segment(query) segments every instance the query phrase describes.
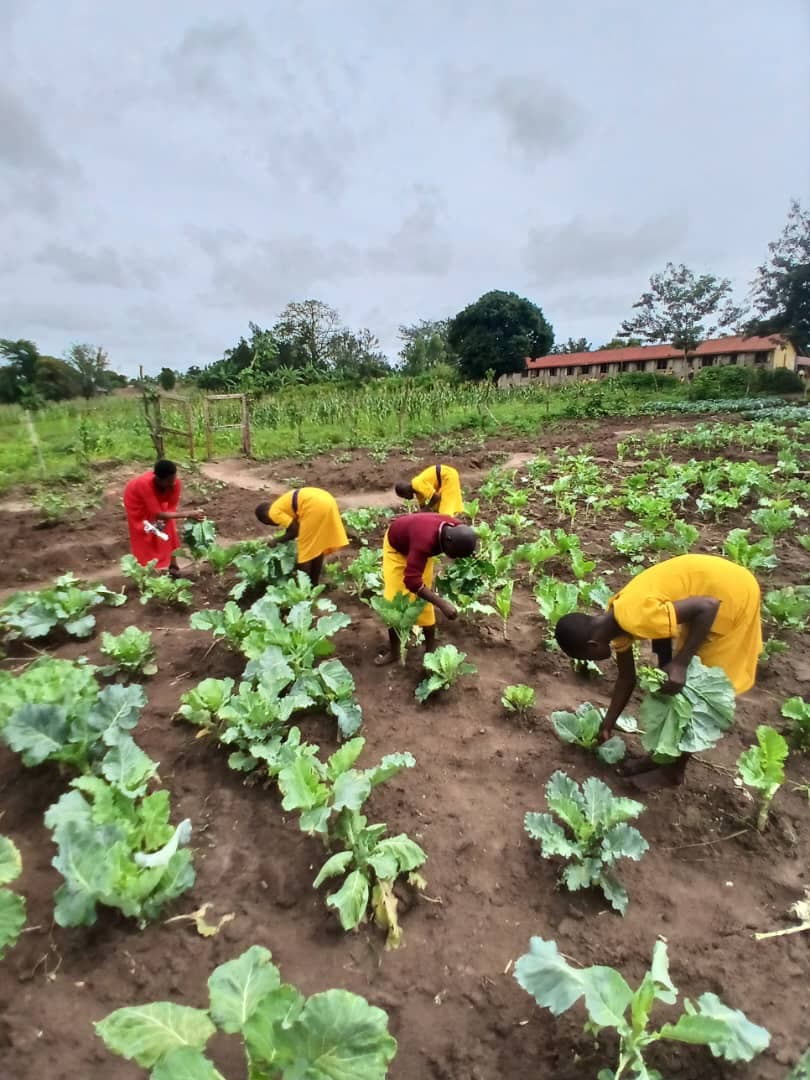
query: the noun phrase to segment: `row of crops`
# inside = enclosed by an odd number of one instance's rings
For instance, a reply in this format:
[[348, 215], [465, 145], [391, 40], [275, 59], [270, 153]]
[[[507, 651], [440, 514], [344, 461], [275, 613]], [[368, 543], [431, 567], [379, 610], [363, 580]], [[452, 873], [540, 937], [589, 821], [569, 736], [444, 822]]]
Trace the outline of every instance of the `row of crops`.
[[[330, 564], [327, 588], [294, 571], [294, 551], [250, 541], [221, 548], [210, 522], [190, 527], [185, 541], [198, 567], [230, 584], [230, 598], [219, 608], [193, 611], [189, 624], [244, 660], [241, 678], [205, 679], [179, 697], [178, 716], [224, 753], [231, 769], [277, 788], [282, 809], [307, 836], [320, 838], [327, 856], [312, 881], [346, 932], [371, 921], [393, 950], [404, 940], [399, 906], [403, 893], [423, 890], [429, 854], [405, 833], [371, 821], [374, 790], [418, 763], [402, 749], [364, 763], [363, 715], [351, 671], [336, 657], [335, 637], [352, 622], [336, 601], [345, 593], [365, 603], [400, 636], [403, 664], [416, 634], [417, 603], [382, 600], [379, 535], [386, 512], [363, 510], [344, 515], [360, 543], [350, 562]], [[716, 530], [725, 556], [755, 572], [762, 583], [767, 639], [761, 663], [773, 663], [810, 625], [810, 586], [769, 587], [768, 579], [810, 547], [806, 523], [810, 489], [801, 448], [810, 430], [803, 416], [792, 426], [775, 417], [626, 439], [610, 468], [586, 451], [539, 455], [520, 470], [492, 469], [466, 508], [481, 538], [477, 557], [444, 566], [438, 586], [465, 619], [508, 640], [516, 595], [532, 596], [545, 648], [556, 648], [551, 630], [560, 616], [582, 607], [603, 605], [615, 589], [613, 565], [624, 575], [669, 555], [690, 551], [700, 539], [694, 519]], [[158, 765], [137, 744], [137, 725], [147, 701], [142, 681], [158, 666], [150, 633], [132, 624], [119, 635], [101, 634], [102, 667], [43, 656], [19, 671], [0, 674], [0, 739], [28, 766], [51, 766], [66, 778], [66, 790], [44, 816], [57, 851], [53, 864], [63, 880], [54, 897], [54, 921], [66, 927], [91, 925], [110, 907], [145, 927], [194, 884], [193, 821], [175, 821], [169, 792], [159, 784]], [[256, 946], [211, 973], [207, 1011], [167, 1002], [118, 1009], [96, 1026], [107, 1046], [166, 1080], [220, 1076], [204, 1051], [215, 1030], [241, 1037], [251, 1076], [383, 1078], [396, 1051], [384, 1012], [348, 991], [329, 990], [308, 998], [282, 981], [268, 951]], [[598, 1079], [659, 1076], [644, 1058], [648, 1048], [662, 1039], [704, 1045], [717, 1059], [751, 1061], [769, 1045], [769, 1033], [710, 991], [655, 1020], [654, 1003], [677, 1004], [664, 941], [655, 945], [650, 969], [635, 989], [612, 967], [573, 967], [552, 942], [535, 937], [513, 970], [518, 983], [555, 1016], [584, 999], [591, 1032], [611, 1028], [619, 1035], [616, 1061]], [[578, 783], [559, 769], [546, 783], [544, 809], [526, 808], [525, 829], [559, 870], [560, 887], [573, 892], [596, 886], [619, 915], [633, 901], [620, 877], [620, 862], [644, 858], [643, 803], [617, 795], [596, 775]], [[722, 674], [693, 661], [685, 692], [675, 699], [659, 694], [660, 673], [642, 669], [643, 694], [637, 717], [624, 717], [620, 726], [653, 754], [697, 753], [714, 747], [734, 721], [734, 695]], [[0, 608], [0, 632], [8, 643], [52, 640], [58, 632], [85, 640], [93, 634], [98, 606], [127, 604], [127, 595], [65, 575], [44, 591], [19, 593]], [[779, 730], [763, 724], [737, 763], [737, 781], [752, 793], [752, 824], [763, 831], [784, 783], [787, 755], [810, 751], [810, 703], [795, 697], [780, 704], [786, 724]], [[548, 718], [561, 740], [580, 746], [596, 768], [622, 760], [627, 750], [622, 735], [598, 745], [602, 711], [585, 702]], [[475, 665], [452, 643], [433, 652], [415, 695], [420, 706], [476, 676]], [[0, 951], [11, 948], [25, 924], [25, 899], [11, 888], [21, 864], [13, 842], [3, 838], [0, 855]], [[167, 578], [127, 557], [121, 568], [142, 604], [194, 605], [194, 582]], [[336, 749], [328, 755], [302, 735], [302, 721], [313, 712], [334, 719]], [[502, 688], [505, 713], [527, 715], [538, 708], [533, 687], [517, 684]], [[597, 555], [578, 534], [604, 519], [624, 518]], [[746, 461], [688, 458], [691, 451], [724, 454], [730, 446], [752, 455]], [[797, 900], [798, 930], [810, 921], [807, 901]], [[596, 665], [582, 664], [582, 679], [600, 678]], [[730, 515], [745, 516], [745, 527], [723, 528]], [[766, 452], [775, 459], [766, 466], [755, 459]]]

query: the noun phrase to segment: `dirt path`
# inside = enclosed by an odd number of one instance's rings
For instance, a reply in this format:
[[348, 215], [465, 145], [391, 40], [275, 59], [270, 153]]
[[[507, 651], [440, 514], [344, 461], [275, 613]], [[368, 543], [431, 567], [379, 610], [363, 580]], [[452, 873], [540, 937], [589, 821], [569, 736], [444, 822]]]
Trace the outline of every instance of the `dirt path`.
[[[290, 489], [291, 485], [288, 481], [275, 479], [279, 470], [272, 464], [253, 464], [242, 458], [228, 458], [220, 461], [204, 463], [199, 470], [205, 478], [245, 490], [263, 494], [269, 497], [278, 497]], [[379, 489], [342, 492], [334, 490], [334, 484], [329, 485], [341, 509], [350, 509], [372, 507], [386, 507], [395, 508], [403, 503], [389, 486]], [[504, 463], [504, 468], [517, 468], [524, 465], [536, 456], [535, 452], [522, 452], [511, 455]], [[458, 470], [462, 486], [480, 483], [482, 474], [480, 469], [468, 470]], [[410, 475], [406, 469], [403, 475]], [[411, 474], [415, 471], [411, 466]]]

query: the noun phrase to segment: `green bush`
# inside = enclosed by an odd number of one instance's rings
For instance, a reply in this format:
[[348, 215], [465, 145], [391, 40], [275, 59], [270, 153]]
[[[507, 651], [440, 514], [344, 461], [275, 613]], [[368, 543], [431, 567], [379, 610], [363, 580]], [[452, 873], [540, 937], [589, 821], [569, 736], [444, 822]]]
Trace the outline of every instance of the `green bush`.
[[802, 393], [804, 389], [804, 383], [802, 379], [797, 373], [786, 368], [780, 368], [773, 370], [759, 370], [756, 374], [755, 387], [757, 392], [777, 394]]
[[715, 400], [746, 396], [754, 386], [756, 379], [755, 373], [749, 369], [730, 365], [706, 368], [699, 371], [689, 389], [690, 400]]

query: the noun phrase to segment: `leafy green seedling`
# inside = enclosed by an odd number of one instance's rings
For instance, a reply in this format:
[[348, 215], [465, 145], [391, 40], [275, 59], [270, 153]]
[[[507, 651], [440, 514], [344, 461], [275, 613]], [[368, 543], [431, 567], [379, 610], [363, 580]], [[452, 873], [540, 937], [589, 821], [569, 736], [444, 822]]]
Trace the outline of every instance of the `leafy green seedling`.
[[760, 832], [764, 831], [767, 821], [769, 810], [774, 797], [784, 781], [784, 764], [789, 752], [788, 744], [782, 735], [767, 725], [760, 725], [756, 731], [758, 745], [751, 747], [740, 755], [737, 766], [742, 783], [755, 789], [759, 794], [759, 805], [757, 817], [757, 827]]
[[158, 672], [151, 631], [140, 630], [137, 626], [130, 626], [116, 636], [104, 631], [100, 652], [112, 662], [100, 670], [106, 675], [114, 675], [122, 672], [129, 675], [136, 674], [151, 676]]
[[433, 693], [450, 688], [462, 675], [477, 674], [477, 668], [466, 661], [466, 653], [459, 651], [454, 644], [449, 643], [425, 654], [423, 665], [429, 676], [416, 687], [415, 696], [420, 703], [424, 703]]
[[255, 945], [239, 956], [215, 968], [208, 981], [209, 1003], [207, 1010], [163, 1002], [119, 1008], [94, 1026], [108, 1050], [151, 1071], [152, 1080], [225, 1080], [203, 1051], [214, 1032], [241, 1037], [246, 1061], [245, 1075], [268, 1080], [336, 1080], [341, 1077], [363, 1080], [384, 1080], [398, 1045], [388, 1031], [388, 1016], [380, 1009], [369, 1005], [364, 998], [344, 990], [329, 990], [306, 997], [290, 985], [281, 982], [279, 969], [272, 963], [270, 950]]
[[384, 521], [392, 516], [391, 508], [379, 507], [366, 507], [346, 510], [342, 512], [342, 519], [348, 531], [362, 538], [364, 534], [371, 532]]
[[775, 637], [771, 637], [763, 642], [763, 649], [758, 659], [759, 664], [767, 664], [776, 656], [785, 654], [790, 649], [787, 643]]
[[503, 625], [503, 637], [505, 641], [508, 640], [507, 624], [511, 613], [514, 582], [510, 579], [504, 586], [495, 593], [495, 607], [497, 612], [501, 618]]
[[359, 598], [379, 592], [382, 585], [382, 554], [379, 548], [362, 547], [356, 558], [346, 566], [345, 572], [353, 585], [355, 595]]
[[192, 602], [191, 581], [183, 578], [174, 578], [156, 569], [157, 560], [153, 560], [145, 565], [141, 565], [133, 555], [126, 555], [121, 560], [121, 568], [123, 575], [133, 581], [139, 591], [141, 604], [145, 604], [152, 600], [165, 604], [174, 604], [186, 606]]
[[788, 586], [781, 589], [769, 591], [764, 597], [763, 606], [767, 615], [781, 627], [801, 632], [807, 629], [810, 612], [810, 588], [799, 586]]
[[51, 587], [37, 591], [16, 593], [0, 606], [0, 636], [8, 640], [23, 639], [30, 640], [44, 637], [60, 626], [69, 635], [80, 638], [89, 637], [95, 626], [95, 618], [90, 609], [103, 603], [113, 606], [122, 606], [126, 601], [126, 596], [99, 584], [83, 585], [73, 574], [69, 573], [58, 578]]
[[56, 706], [61, 707], [67, 703], [71, 711], [78, 714], [85, 712], [98, 696], [99, 689], [95, 676], [96, 668], [84, 660], [70, 661], [44, 656], [37, 659], [18, 676], [6, 671], [0, 671], [0, 730], [16, 710], [25, 705]]
[[806, 513], [799, 507], [791, 504], [787, 499], [773, 501], [762, 499], [760, 503], [760, 508], [752, 512], [750, 516], [752, 522], [760, 528], [767, 536], [774, 538], [790, 531], [794, 528], [797, 518], [805, 517]]
[[676, 1004], [678, 992], [671, 980], [666, 945], [662, 939], [655, 943], [651, 968], [634, 992], [619, 972], [607, 966], [576, 967], [566, 962], [553, 942], [535, 936], [530, 943], [530, 950], [516, 962], [515, 977], [520, 986], [530, 994], [541, 1007], [548, 1008], [554, 1016], [559, 1016], [583, 997], [589, 1018], [585, 1029], [596, 1036], [604, 1027], [615, 1030], [619, 1038], [618, 1059], [614, 1069], [600, 1070], [599, 1080], [662, 1080], [661, 1074], [647, 1066], [644, 1057], [647, 1048], [661, 1039], [708, 1046], [713, 1056], [732, 1062], [750, 1061], [769, 1046], [770, 1036], [766, 1030], [754, 1024], [740, 1011], [725, 1005], [714, 993], [704, 993], [694, 1002], [684, 999], [684, 1011], [675, 1022], [650, 1030], [650, 1014], [656, 999], [670, 1006]]
[[16, 942], [25, 926], [26, 912], [25, 898], [5, 887], [18, 878], [22, 871], [22, 863], [20, 853], [15, 844], [7, 837], [0, 835], [0, 886], [0, 960]]
[[[191, 821], [185, 820], [175, 828], [170, 825], [169, 792], [163, 789], [146, 796], [131, 798], [120, 785], [87, 775], [71, 782], [72, 791], [65, 794], [46, 812], [45, 821], [59, 850], [52, 863], [65, 879], [55, 894], [55, 921], [63, 927], [95, 924], [98, 904], [119, 909], [125, 916], [137, 918], [141, 926], [157, 917], [165, 904], [190, 888], [195, 880], [191, 853], [187, 846], [191, 833]], [[135, 768], [142, 773], [142, 766], [137, 762]]]
[[729, 534], [724, 543], [724, 553], [734, 562], [755, 572], [769, 572], [775, 569], [778, 564], [778, 560], [774, 552], [773, 538], [767, 537], [755, 543], [749, 541], [750, 529], [734, 529]]
[[600, 744], [598, 738], [604, 717], [604, 711], [594, 706], [589, 702], [585, 702], [574, 712], [560, 710], [551, 713], [550, 718], [556, 733], [562, 741], [579, 746], [584, 749], [594, 753], [607, 764], [615, 764], [624, 758], [626, 749], [623, 739], [617, 735], [613, 736]]
[[425, 602], [420, 600], [412, 600], [407, 593], [400, 592], [391, 601], [377, 595], [371, 599], [371, 606], [389, 629], [393, 629], [397, 634], [399, 642], [401, 666], [405, 666], [409, 637], [425, 607]]
[[516, 563], [527, 563], [532, 577], [545, 562], [560, 555], [561, 551], [557, 542], [553, 537], [549, 530], [541, 530], [534, 541], [520, 545], [514, 550], [514, 559]]
[[685, 686], [681, 692], [674, 695], [661, 693], [656, 690], [648, 691], [639, 709], [639, 726], [642, 732], [642, 746], [659, 762], [675, 761], [684, 753], [693, 753], [712, 748], [733, 722], [735, 711], [735, 695], [733, 687], [723, 669], [704, 666], [696, 656], [689, 664]]
[[237, 572], [238, 580], [231, 590], [230, 596], [238, 600], [250, 591], [263, 590], [268, 586], [280, 581], [291, 573], [296, 563], [296, 548], [293, 542], [271, 548], [264, 544], [260, 550], [246, 551], [236, 556], [232, 563]]
[[205, 729], [216, 728], [219, 715], [231, 699], [234, 688], [234, 680], [230, 678], [220, 679], [209, 678], [202, 681], [192, 690], [186, 692], [181, 696], [178, 714], [190, 723]]
[[534, 593], [537, 605], [542, 616], [546, 622], [548, 631], [544, 644], [547, 649], [554, 650], [558, 648], [554, 634], [554, 628], [559, 620], [565, 615], [576, 611], [580, 603], [581, 594], [580, 585], [572, 583], [560, 581], [552, 577], [542, 577], [535, 586]]
[[505, 687], [501, 701], [506, 710], [517, 713], [521, 720], [525, 719], [535, 704], [536, 694], [533, 688], [525, 684], [514, 684]]
[[644, 810], [644, 805], [628, 798], [615, 797], [606, 784], [594, 777], [589, 777], [581, 787], [560, 770], [550, 777], [545, 789], [547, 805], [551, 813], [527, 813], [524, 822], [527, 833], [541, 844], [543, 858], [562, 857], [567, 863], [559, 880], [570, 892], [594, 886], [599, 887], [613, 908], [623, 915], [629, 902], [626, 889], [614, 872], [615, 863], [622, 858], [640, 859], [650, 846], [638, 830], [627, 824]]
[[400, 877], [405, 877], [410, 884], [423, 887], [424, 883], [417, 871], [426, 861], [427, 856], [420, 846], [403, 833], [387, 839], [384, 834], [388, 830], [384, 824], [368, 825], [366, 817], [354, 811], [344, 809], [338, 817], [332, 836], [345, 845], [345, 849], [331, 856], [324, 864], [313, 883], [315, 889], [330, 878], [346, 875], [340, 889], [327, 897], [327, 906], [335, 909], [344, 930], [354, 930], [364, 920], [370, 902], [375, 923], [387, 933], [386, 948], [395, 950], [401, 943], [402, 933], [397, 914], [398, 904], [393, 886]]
[[216, 545], [217, 531], [214, 523], [208, 520], [197, 522], [187, 519], [184, 526], [182, 540], [195, 562], [207, 558], [210, 550]]
[[792, 721], [790, 736], [794, 747], [800, 750], [810, 750], [810, 704], [797, 695], [784, 703], [781, 710], [782, 716]]
[[91, 772], [110, 750], [131, 739], [128, 733], [136, 724], [146, 700], [141, 685], [111, 685], [100, 691], [94, 681], [92, 694], [84, 693], [78, 698], [65, 697], [46, 704], [23, 704], [11, 714], [2, 729], [2, 739], [12, 750], [21, 754], [24, 765], [33, 767], [49, 761], [68, 766], [78, 772]]

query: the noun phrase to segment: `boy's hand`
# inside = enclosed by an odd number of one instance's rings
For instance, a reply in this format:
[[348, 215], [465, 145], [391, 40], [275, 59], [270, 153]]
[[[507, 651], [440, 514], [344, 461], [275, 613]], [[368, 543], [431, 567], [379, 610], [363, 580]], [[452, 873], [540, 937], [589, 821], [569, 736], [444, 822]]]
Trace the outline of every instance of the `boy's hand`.
[[442, 613], [448, 620], [452, 621], [456, 619], [458, 615], [458, 611], [454, 605], [448, 601], [443, 600], [437, 605]]
[[667, 680], [660, 689], [661, 693], [672, 695], [679, 693], [685, 687], [687, 673], [686, 666], [680, 663], [676, 660], [673, 660], [663, 668], [667, 675]]

